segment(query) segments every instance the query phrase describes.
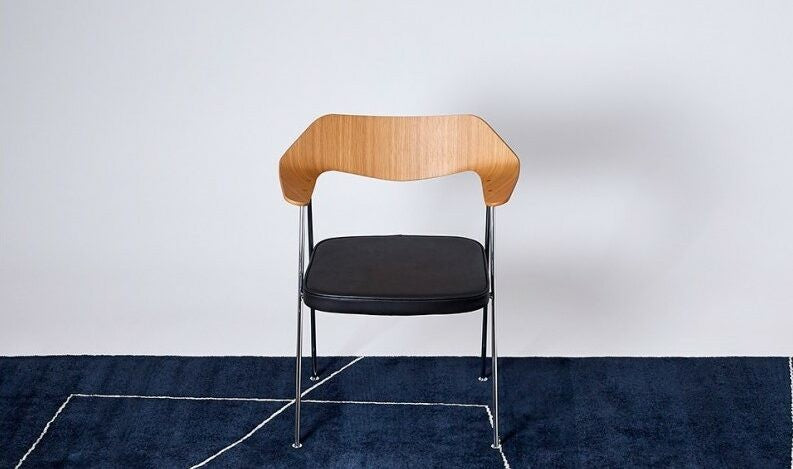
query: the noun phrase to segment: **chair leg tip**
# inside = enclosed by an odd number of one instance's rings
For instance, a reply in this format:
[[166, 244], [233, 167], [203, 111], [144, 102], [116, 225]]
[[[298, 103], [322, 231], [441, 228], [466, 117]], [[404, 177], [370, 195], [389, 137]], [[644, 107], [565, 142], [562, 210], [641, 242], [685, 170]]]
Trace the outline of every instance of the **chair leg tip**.
[[484, 382], [488, 381], [488, 377], [486, 376], [482, 376], [478, 377], [478, 379], [480, 382]]
[[308, 378], [312, 381], [318, 381], [320, 379], [318, 375], [313, 375]]
[[300, 443], [293, 443], [291, 446], [296, 449], [298, 449], [302, 447], [302, 444]]

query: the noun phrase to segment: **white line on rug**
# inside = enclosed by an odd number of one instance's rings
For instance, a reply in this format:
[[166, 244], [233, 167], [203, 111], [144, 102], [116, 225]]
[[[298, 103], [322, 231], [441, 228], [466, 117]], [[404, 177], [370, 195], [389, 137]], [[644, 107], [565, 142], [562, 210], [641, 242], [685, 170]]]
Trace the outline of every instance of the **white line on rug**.
[[422, 406], [442, 406], [463, 407], [486, 408], [487, 406], [483, 404], [448, 403], [438, 402], [400, 402], [378, 401], [366, 401], [344, 400], [303, 400], [303, 402], [312, 403], [350, 404], [388, 405], [399, 405]]
[[53, 416], [47, 423], [37, 439], [36, 439], [32, 445], [19, 461], [15, 467], [15, 469], [18, 469], [35, 448], [42, 439], [48, 430], [50, 426], [58, 416], [63, 410], [72, 398], [74, 394], [70, 394], [62, 404], [57, 410]]
[[[197, 464], [190, 467], [190, 469], [201, 467], [205, 465], [225, 452], [249, 438], [272, 419], [284, 411], [289, 407], [294, 404], [295, 400], [293, 399], [276, 411], [266, 419], [259, 424], [244, 436]], [[357, 357], [357, 358], [331, 374], [305, 391], [301, 393], [301, 398], [302, 397], [326, 382], [342, 371], [359, 361], [365, 357]]]
[[237, 397], [206, 397], [200, 396], [196, 397], [190, 396], [173, 396], [151, 395], [131, 395], [109, 394], [92, 394], [74, 393], [73, 397], [98, 398], [127, 398], [150, 399], [181, 400], [210, 401], [244, 401], [267, 402], [289, 402], [293, 400], [288, 398], [259, 398]]

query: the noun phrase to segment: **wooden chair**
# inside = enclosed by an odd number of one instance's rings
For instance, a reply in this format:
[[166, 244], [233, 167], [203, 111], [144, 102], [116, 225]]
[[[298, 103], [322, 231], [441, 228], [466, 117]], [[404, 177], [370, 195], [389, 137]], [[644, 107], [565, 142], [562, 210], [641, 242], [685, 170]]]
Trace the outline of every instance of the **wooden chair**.
[[[297, 339], [295, 382], [295, 431], [293, 447], [301, 448], [300, 435], [302, 333], [302, 306], [304, 302], [311, 310], [312, 380], [317, 380], [315, 310], [340, 313], [391, 315], [449, 314], [483, 310], [480, 381], [487, 381], [485, 372], [488, 302], [491, 310], [491, 333], [493, 424], [493, 448], [500, 448], [498, 416], [498, 370], [496, 342], [494, 245], [495, 241], [495, 207], [508, 202], [519, 176], [519, 160], [510, 148], [484, 120], [472, 115], [401, 117], [326, 115], [314, 121], [281, 157], [279, 167], [281, 188], [286, 201], [300, 207], [299, 224]], [[466, 171], [476, 172], [480, 177], [486, 209], [485, 245], [467, 238], [444, 236], [359, 236], [327, 239], [314, 246], [311, 200], [317, 178], [325, 171], [337, 171], [392, 181], [406, 181], [439, 177]], [[307, 217], [309, 264], [304, 274], [305, 222]]]

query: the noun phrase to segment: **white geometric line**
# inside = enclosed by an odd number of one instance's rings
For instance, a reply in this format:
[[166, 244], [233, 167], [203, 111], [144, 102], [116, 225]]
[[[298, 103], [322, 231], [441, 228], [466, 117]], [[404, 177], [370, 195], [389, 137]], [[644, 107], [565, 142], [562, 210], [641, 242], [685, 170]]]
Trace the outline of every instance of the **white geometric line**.
[[[449, 403], [437, 402], [399, 402], [377, 401], [364, 401], [342, 400], [305, 400], [302, 402], [311, 403], [351, 404], [376, 405], [399, 405], [422, 406], [443, 406], [456, 407], [479, 408], [484, 408], [487, 414], [491, 427], [493, 427], [493, 417], [488, 405], [478, 404]], [[511, 468], [501, 446], [498, 450], [501, 456], [505, 469], [511, 469]]]
[[313, 386], [301, 393], [301, 398], [307, 394], [311, 391], [323, 384], [330, 379], [347, 368], [364, 358], [363, 356], [358, 357], [349, 363], [332, 373], [324, 379], [320, 381]]
[[[178, 400], [209, 401], [242, 401], [265, 402], [291, 402], [295, 399], [281, 398], [232, 397], [194, 396], [175, 396], [153, 395], [133, 395], [111, 394], [94, 394], [74, 393], [71, 397], [96, 398], [121, 398]], [[487, 405], [481, 404], [459, 403], [431, 402], [403, 402], [381, 401], [339, 400], [325, 400], [305, 399], [301, 402], [312, 403], [345, 404], [393, 405], [428, 406], [443, 406], [462, 407], [487, 408]]]
[[[266, 419], [263, 421], [242, 437], [199, 463], [190, 467], [190, 469], [194, 469], [205, 465], [225, 452], [246, 440], [271, 420], [295, 403], [294, 399], [276, 411]], [[301, 397], [318, 387], [339, 373], [360, 360], [365, 357], [357, 357], [357, 358], [344, 366], [302, 393], [301, 392]]]
[[182, 400], [209, 401], [244, 401], [267, 402], [288, 402], [294, 399], [282, 398], [258, 398], [236, 397], [203, 397], [181, 396], [142, 395], [128, 395], [106, 394], [92, 394], [74, 393], [74, 397], [108, 398], [128, 398], [151, 399]]
[[[399, 405], [422, 406], [443, 406], [456, 407], [479, 408], [484, 408], [487, 414], [491, 427], [493, 427], [493, 417], [488, 405], [478, 404], [451, 403], [435, 402], [399, 402], [377, 401], [364, 401], [342, 400], [305, 400], [302, 402], [311, 403], [348, 404], [379, 405]], [[501, 456], [505, 469], [511, 469], [501, 446], [498, 450]]]
[[[127, 398], [206, 401], [243, 401], [266, 402], [286, 402], [286, 404], [277, 410], [244, 436], [201, 462], [191, 467], [191, 469], [203, 466], [220, 455], [248, 438], [278, 415], [294, 404], [295, 399], [277, 398], [231, 397], [190, 396], [138, 395], [73, 393], [69, 395], [46, 425], [37, 439], [14, 468], [18, 469], [38, 444], [50, 426], [63, 410], [73, 397], [96, 398]], [[493, 417], [488, 405], [480, 404], [433, 402], [364, 401], [350, 400], [315, 400], [307, 399], [301, 401], [308, 403], [343, 404], [423, 406], [439, 406], [477, 408], [485, 408], [491, 427], [493, 427]], [[352, 361], [329, 375], [324, 379], [301, 393], [302, 397], [365, 357], [358, 357]], [[793, 357], [790, 357], [789, 362], [791, 381], [791, 418], [793, 422]], [[500, 453], [505, 469], [511, 469], [502, 448], [498, 448]], [[791, 455], [791, 469], [793, 469], [793, 442], [792, 440]]]
[[793, 357], [789, 357], [788, 363], [789, 369], [790, 386], [791, 400], [791, 434], [792, 432], [791, 439], [791, 469], [793, 469]]
[[16, 465], [14, 469], [18, 469], [35, 448], [42, 439], [48, 430], [50, 426], [67, 405], [73, 396], [71, 393], [58, 409], [51, 419], [47, 423], [42, 431], [39, 436], [28, 450], [22, 457]]
[[250, 437], [257, 431], [278, 415], [284, 411], [294, 403], [294, 400], [293, 400], [280, 408], [255, 427], [249, 432], [241, 438], [217, 452], [203, 461], [190, 467], [192, 469], [200, 467], [205, 465], [222, 454]]
[[449, 403], [437, 402], [398, 402], [376, 401], [365, 401], [343, 400], [303, 400], [303, 402], [312, 403], [322, 403], [345, 404], [358, 404], [381, 405], [399, 405], [422, 406], [444, 406], [463, 407], [486, 408], [488, 406], [481, 404]]
[[485, 406], [490, 425], [491, 427], [495, 427], [494, 426], [493, 416], [489, 407], [490, 406]]
[[[500, 444], [498, 450], [502, 459], [505, 469], [511, 469], [507, 459], [503, 451], [503, 444]], [[491, 427], [494, 427], [493, 416], [489, 407], [490, 406], [485, 406], [485, 410], [486, 410]]]

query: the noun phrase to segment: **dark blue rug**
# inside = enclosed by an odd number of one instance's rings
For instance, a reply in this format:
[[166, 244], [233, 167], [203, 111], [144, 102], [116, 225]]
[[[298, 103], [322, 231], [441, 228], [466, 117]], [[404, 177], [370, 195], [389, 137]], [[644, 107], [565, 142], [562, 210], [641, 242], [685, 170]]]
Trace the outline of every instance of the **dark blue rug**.
[[[732, 467], [791, 468], [792, 421], [789, 358], [503, 358], [500, 363], [502, 454], [490, 448], [490, 383], [477, 381], [478, 359], [463, 357], [361, 358], [308, 393], [303, 409], [303, 449], [291, 449], [294, 408], [289, 402], [293, 393], [293, 360], [288, 358], [75, 356], [0, 358], [0, 467], [75, 467], [189, 467], [206, 461], [206, 467], [363, 468], [418, 467], [514, 468], [535, 467]], [[330, 357], [319, 360], [323, 378], [353, 362], [356, 357]], [[317, 384], [305, 378], [304, 389]], [[442, 403], [463, 405], [424, 405], [420, 403]]]

